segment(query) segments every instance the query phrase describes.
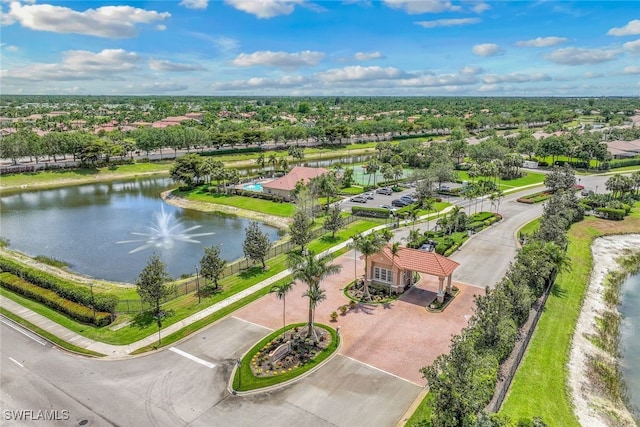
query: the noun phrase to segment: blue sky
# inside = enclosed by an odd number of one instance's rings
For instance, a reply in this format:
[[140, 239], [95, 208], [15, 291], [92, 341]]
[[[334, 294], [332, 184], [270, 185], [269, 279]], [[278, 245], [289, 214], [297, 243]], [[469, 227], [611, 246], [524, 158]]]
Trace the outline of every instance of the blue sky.
[[640, 8], [636, 1], [486, 1], [394, 0], [373, 1], [225, 0], [62, 2], [0, 0], [2, 27], [0, 53], [0, 93], [116, 95], [348, 95], [377, 96], [638, 96], [640, 92]]

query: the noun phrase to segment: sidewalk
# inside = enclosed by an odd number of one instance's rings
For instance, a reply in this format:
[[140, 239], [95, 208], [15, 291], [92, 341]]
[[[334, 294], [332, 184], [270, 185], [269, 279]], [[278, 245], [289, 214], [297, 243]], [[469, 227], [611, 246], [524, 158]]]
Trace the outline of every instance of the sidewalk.
[[[93, 340], [76, 333], [41, 315], [9, 299], [0, 296], [0, 306], [5, 309], [63, 340], [76, 346], [100, 353], [114, 359], [127, 357], [136, 350], [156, 343], [158, 338], [156, 332], [136, 342], [126, 345], [113, 345]], [[161, 330], [162, 336], [166, 336], [176, 332], [228, 306], [275, 283], [291, 274], [291, 271], [287, 269], [253, 286], [235, 294], [224, 300], [214, 304]], [[352, 240], [347, 240], [323, 252], [317, 256], [329, 255], [349, 245]], [[365, 234], [384, 228], [387, 225], [381, 225], [369, 230]]]

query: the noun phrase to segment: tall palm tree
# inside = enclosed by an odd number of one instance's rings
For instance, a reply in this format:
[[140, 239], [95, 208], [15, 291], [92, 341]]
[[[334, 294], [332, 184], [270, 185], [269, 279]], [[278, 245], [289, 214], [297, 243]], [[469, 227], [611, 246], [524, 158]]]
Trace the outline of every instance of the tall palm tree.
[[553, 242], [547, 242], [543, 248], [544, 252], [548, 259], [552, 264], [557, 273], [568, 272], [571, 270], [571, 261], [565, 250], [555, 243]]
[[318, 338], [314, 326], [315, 310], [318, 304], [322, 301], [326, 299], [326, 294], [324, 289], [317, 284], [312, 284], [314, 285], [308, 287], [303, 296], [309, 298], [309, 305], [308, 338], [313, 337], [318, 342]]
[[434, 199], [432, 198], [424, 198], [421, 203], [423, 210], [424, 208], [427, 212], [427, 231], [431, 230], [430, 229], [430, 215], [429, 211], [433, 210], [435, 207]]
[[374, 232], [367, 235], [357, 234], [353, 236], [353, 241], [351, 245], [353, 248], [361, 252], [365, 258], [365, 277], [363, 289], [363, 299], [371, 300], [371, 297], [368, 286], [371, 279], [367, 277], [368, 267], [368, 260], [370, 256], [381, 251], [383, 247], [388, 241], [379, 233]]
[[308, 288], [303, 296], [309, 297], [309, 310], [308, 331], [307, 335], [310, 339], [311, 335], [317, 340], [314, 328], [314, 319], [315, 309], [318, 303], [325, 299], [324, 290], [320, 288], [320, 283], [327, 277], [338, 273], [341, 269], [340, 265], [329, 264], [332, 260], [329, 256], [325, 256], [316, 258], [314, 252], [309, 252], [305, 257], [292, 252], [288, 260], [292, 273], [293, 278], [307, 284]]
[[265, 157], [264, 153], [260, 153], [257, 158], [256, 161], [256, 162], [261, 169], [261, 172], [263, 172], [265, 164]]
[[273, 153], [269, 156], [268, 161], [268, 163], [272, 165], [273, 169], [272, 174], [272, 176], [274, 176], [276, 168], [276, 166], [278, 162], [277, 155], [274, 153]]
[[[394, 242], [391, 247], [392, 261], [395, 262], [395, 259], [399, 252], [400, 246], [399, 247], [399, 242]], [[392, 290], [392, 283], [390, 283], [389, 288], [389, 295], [391, 298]]]
[[285, 316], [286, 308], [286, 294], [291, 291], [295, 283], [296, 282], [290, 281], [285, 281], [275, 285], [271, 288], [269, 292], [275, 294], [278, 299], [283, 301], [283, 339], [285, 334], [286, 326], [286, 320]]

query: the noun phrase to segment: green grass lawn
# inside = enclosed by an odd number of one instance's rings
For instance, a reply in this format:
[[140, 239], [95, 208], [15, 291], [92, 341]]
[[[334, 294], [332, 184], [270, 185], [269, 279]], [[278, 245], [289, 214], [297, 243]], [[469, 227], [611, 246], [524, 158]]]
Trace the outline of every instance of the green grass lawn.
[[296, 205], [289, 203], [280, 203], [268, 200], [235, 195], [225, 195], [213, 194], [206, 192], [203, 187], [199, 187], [191, 192], [177, 192], [177, 194], [190, 200], [199, 201], [235, 207], [242, 209], [283, 217], [292, 217], [296, 210]]
[[49, 182], [53, 184], [63, 181], [77, 180], [81, 179], [113, 176], [115, 178], [120, 175], [125, 174], [130, 175], [155, 173], [162, 174], [167, 174], [171, 163], [165, 163], [155, 162], [153, 163], [142, 163], [127, 165], [121, 165], [101, 168], [81, 169], [50, 171], [45, 171], [34, 173], [28, 173], [8, 175], [3, 175], [2, 180], [2, 186], [9, 187], [27, 185], [32, 185], [38, 183]]
[[519, 235], [531, 235], [537, 231], [539, 229], [540, 225], [540, 219], [535, 219], [526, 224], [518, 231]]
[[[511, 180], [499, 180], [498, 183], [501, 190], [507, 190], [519, 187], [535, 184], [540, 184], [544, 182], [545, 175], [543, 173], [533, 172], [527, 172], [525, 176], [523, 177]], [[467, 171], [457, 171], [459, 181], [464, 181], [473, 182], [475, 179], [470, 178]]]
[[568, 375], [566, 367], [568, 362], [572, 336], [580, 311], [592, 265], [592, 257], [590, 248], [593, 238], [606, 234], [628, 233], [640, 230], [640, 215], [637, 204], [634, 212], [624, 221], [616, 222], [587, 217], [583, 222], [573, 225], [568, 233], [570, 242], [567, 253], [571, 261], [572, 271], [563, 273], [558, 276], [523, 360], [517, 372], [501, 411], [515, 420], [540, 416], [548, 425], [561, 426], [578, 426], [579, 424], [574, 414], [567, 387]]
[[[225, 299], [266, 279], [286, 269], [287, 254], [282, 254], [266, 261], [268, 268], [265, 272], [260, 266], [255, 266], [238, 274], [222, 279], [220, 283], [222, 291], [201, 299], [199, 304], [197, 296], [193, 293], [186, 294], [172, 300], [163, 305], [164, 310], [172, 311], [172, 315], [166, 318], [163, 325], [165, 327], [177, 322], [207, 307]], [[117, 345], [130, 344], [158, 331], [154, 323], [137, 325], [132, 324], [115, 331], [110, 327], [121, 324], [134, 320], [134, 316], [130, 314], [121, 314], [112, 325], [100, 328], [80, 323], [37, 302], [28, 299], [5, 289], [0, 289], [0, 294], [46, 317], [79, 334], [95, 340]], [[379, 225], [380, 221], [366, 220], [357, 220], [336, 234], [333, 239], [328, 234], [311, 242], [308, 248], [318, 253], [348, 239], [355, 234]], [[233, 305], [236, 309], [254, 300], [267, 293], [268, 289]], [[209, 317], [210, 323], [224, 316], [222, 315]], [[135, 288], [129, 288], [126, 292], [135, 292]], [[183, 333], [176, 333], [173, 337], [179, 337]], [[227, 314], [233, 310], [229, 309], [223, 312]], [[136, 293], [133, 299], [139, 299]]]

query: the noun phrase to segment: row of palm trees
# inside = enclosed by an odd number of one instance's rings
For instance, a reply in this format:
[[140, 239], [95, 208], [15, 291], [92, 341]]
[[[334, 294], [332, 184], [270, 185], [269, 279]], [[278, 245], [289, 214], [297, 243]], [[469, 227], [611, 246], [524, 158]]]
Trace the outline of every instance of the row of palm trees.
[[[302, 255], [293, 251], [289, 256], [288, 263], [292, 273], [292, 279], [275, 284], [270, 290], [278, 299], [283, 301], [283, 336], [286, 329], [286, 296], [292, 290], [296, 280], [306, 284], [307, 288], [302, 296], [309, 299], [308, 314], [308, 324], [307, 337], [318, 340], [314, 325], [315, 321], [315, 311], [319, 303], [326, 299], [326, 291], [321, 286], [321, 282], [328, 277], [340, 273], [341, 265], [331, 264], [332, 260], [330, 255], [317, 256], [312, 252]], [[358, 234], [354, 236], [351, 247], [361, 252], [365, 259], [365, 276], [368, 270], [368, 260], [370, 256], [381, 251], [384, 246], [389, 242], [393, 235], [389, 230], [385, 229], [381, 232], [373, 232], [366, 235]], [[369, 280], [365, 278], [363, 286], [363, 299], [371, 300], [371, 296], [368, 288]], [[392, 252], [395, 257], [399, 250], [399, 246], [396, 242], [392, 247]]]

